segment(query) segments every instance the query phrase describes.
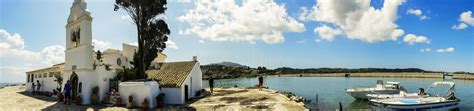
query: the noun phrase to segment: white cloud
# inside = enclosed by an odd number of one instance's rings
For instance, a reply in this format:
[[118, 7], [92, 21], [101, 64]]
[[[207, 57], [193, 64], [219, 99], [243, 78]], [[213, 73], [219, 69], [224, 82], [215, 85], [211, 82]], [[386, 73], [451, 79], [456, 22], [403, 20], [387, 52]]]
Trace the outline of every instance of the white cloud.
[[54, 46], [49, 46], [43, 49], [40, 53], [42, 56], [43, 54], [42, 61], [46, 64], [50, 64], [48, 65], [60, 63], [62, 62], [65, 62], [65, 48], [63, 46], [57, 45], [52, 45]]
[[442, 53], [449, 53], [454, 52], [455, 49], [453, 47], [449, 47], [447, 48], [442, 48], [437, 50], [437, 52]]
[[316, 39], [315, 42], [319, 43], [320, 41], [321, 43], [321, 39]]
[[421, 49], [420, 52], [430, 52], [432, 50], [429, 48], [423, 48], [425, 49]]
[[203, 40], [199, 40], [199, 43], [205, 43], [205, 41]]
[[408, 11], [407, 9], [407, 14], [412, 14], [417, 16], [421, 19], [419, 20], [424, 20], [428, 18], [425, 14], [424, 16], [423, 13], [420, 9], [409, 9]]
[[129, 45], [138, 46], [138, 42], [131, 42], [133, 43], [128, 43]]
[[461, 13], [458, 21], [462, 22], [457, 25], [452, 26], [451, 28], [457, 30], [464, 29], [468, 27], [468, 25], [473, 26], [474, 26], [474, 17], [472, 15], [472, 11], [468, 11]]
[[103, 51], [110, 48], [111, 47], [111, 43], [106, 41], [104, 41], [93, 39], [92, 42], [94, 43], [92, 43], [94, 47], [94, 50], [99, 50]]
[[452, 29], [459, 30], [464, 29], [468, 27], [465, 23], [460, 23], [459, 25], [455, 25], [451, 27]]
[[121, 19], [127, 20], [131, 20], [131, 18], [127, 15], [123, 15], [122, 14]]
[[338, 29], [334, 29], [328, 26], [324, 25], [319, 27], [318, 27], [314, 29], [314, 32], [318, 34], [319, 34], [320, 38], [327, 41], [332, 41], [335, 37], [336, 36], [342, 34], [342, 31]]
[[409, 43], [411, 45], [415, 44], [416, 43], [430, 43], [430, 41], [427, 37], [423, 36], [419, 36], [412, 34], [408, 34], [404, 37], [403, 41]]
[[15, 56], [17, 56], [32, 59], [40, 59], [40, 55], [37, 53], [25, 50], [24, 51], [25, 45], [25, 43], [23, 38], [21, 38], [21, 35], [16, 33], [15, 34], [11, 34], [6, 31], [7, 30], [1, 29], [0, 30], [0, 57]]
[[423, 15], [422, 14], [422, 11], [418, 9], [411, 9], [407, 10], [408, 15], [409, 14], [413, 14], [419, 16]]
[[[169, 41], [165, 42], [166, 46], [166, 48], [173, 49], [177, 50], [178, 48], [178, 47], [174, 41], [168, 40]], [[127, 43], [127, 44], [135, 46], [138, 46], [138, 42], [130, 42], [132, 43]]]
[[177, 2], [184, 3], [191, 3], [191, 0], [177, 0]]
[[371, 6], [370, 5], [370, 0], [317, 0], [317, 2], [310, 11], [306, 7], [301, 8], [300, 12], [299, 19], [307, 21], [315, 21], [334, 24], [337, 28], [342, 30], [344, 34], [350, 39], [355, 39], [360, 40], [371, 43], [388, 40], [395, 40], [399, 37], [403, 35], [401, 32], [405, 32], [394, 22], [398, 19], [397, 14], [398, 6], [405, 2], [405, 0], [385, 0], [382, 9], [377, 9]]
[[182, 22], [186, 22], [190, 24], [192, 28], [188, 28], [183, 34], [187, 32], [196, 34], [203, 39], [209, 39], [215, 41], [246, 41], [252, 43], [259, 40], [269, 44], [280, 43], [284, 42], [283, 32], [303, 32], [305, 29], [304, 25], [288, 15], [284, 5], [278, 4], [271, 0], [245, 0], [240, 4], [233, 0], [227, 0], [205, 1], [195, 1], [195, 8], [187, 11], [188, 12], [184, 15], [177, 18]]
[[460, 16], [460, 20], [459, 21], [463, 22], [472, 26], [474, 26], [474, 19], [472, 15], [472, 12], [470, 11], [466, 11], [468, 12], [463, 12]]
[[169, 40], [165, 42], [166, 44], [166, 48], [168, 48], [176, 50], [178, 49], [178, 47], [175, 42], [174, 42], [170, 40]]
[[26, 45], [23, 39], [20, 34], [14, 33], [16, 34], [9, 34], [5, 29], [0, 29], [0, 60], [2, 60], [0, 67], [0, 81], [5, 82], [17, 82], [24, 81], [25, 76], [25, 72], [33, 69], [42, 68], [55, 64], [59, 63], [64, 62], [64, 53], [65, 47], [57, 45], [49, 46], [37, 52], [35, 51], [26, 50]]

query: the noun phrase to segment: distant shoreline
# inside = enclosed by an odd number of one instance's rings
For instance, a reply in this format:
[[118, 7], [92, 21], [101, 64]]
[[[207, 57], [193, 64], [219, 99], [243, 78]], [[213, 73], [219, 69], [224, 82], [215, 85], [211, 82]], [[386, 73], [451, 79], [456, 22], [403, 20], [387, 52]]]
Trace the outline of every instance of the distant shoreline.
[[[393, 73], [389, 72], [391, 73], [333, 73], [315, 74], [282, 74], [277, 76], [284, 77], [344, 77], [347, 75], [345, 74], [349, 74], [349, 77], [380, 77], [399, 78], [443, 78], [443, 74], [441, 73]], [[474, 75], [466, 74], [451, 74], [449, 75], [453, 75], [452, 79], [469, 80], [474, 80]]]
[[[263, 74], [261, 75], [269, 76], [290, 77], [344, 77], [348, 74], [350, 75], [347, 77], [373, 77], [394, 78], [437, 78], [442, 79], [443, 77], [443, 73], [426, 73], [406, 72], [400, 72], [396, 73], [392, 72], [374, 72], [372, 73], [307, 73], [297, 74], [299, 73], [293, 74]], [[474, 80], [474, 75], [468, 74], [449, 74], [452, 75], [452, 79], [463, 80]], [[245, 78], [254, 78], [258, 76], [258, 74], [248, 74], [248, 75], [237, 77], [233, 77], [213, 78], [216, 79], [224, 79]], [[203, 78], [203, 80], [207, 80], [210, 78]]]

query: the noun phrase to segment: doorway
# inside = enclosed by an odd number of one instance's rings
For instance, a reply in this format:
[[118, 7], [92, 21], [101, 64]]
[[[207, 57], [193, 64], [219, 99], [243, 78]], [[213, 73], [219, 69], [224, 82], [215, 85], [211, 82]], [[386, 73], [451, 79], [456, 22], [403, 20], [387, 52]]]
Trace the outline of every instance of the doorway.
[[70, 98], [75, 98], [78, 94], [78, 77], [76, 73], [74, 72], [73, 72], [70, 77], [70, 79], [69, 79], [71, 83], [70, 82], [72, 90], [71, 96], [73, 96]]
[[185, 101], [189, 100], [188, 99], [188, 85], [185, 85], [185, 86], [184, 90], [185, 88], [184, 95], [185, 93], [184, 97], [185, 95]]

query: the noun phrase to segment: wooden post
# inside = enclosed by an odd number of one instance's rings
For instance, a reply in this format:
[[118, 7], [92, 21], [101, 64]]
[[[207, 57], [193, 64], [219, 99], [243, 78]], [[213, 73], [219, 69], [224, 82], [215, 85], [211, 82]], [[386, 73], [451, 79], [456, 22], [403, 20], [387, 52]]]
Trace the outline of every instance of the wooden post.
[[316, 111], [320, 110], [319, 109], [319, 105], [318, 94], [316, 94], [316, 98], [315, 103]]
[[339, 104], [339, 108], [340, 110], [338, 111], [343, 111], [342, 103], [340, 101]]

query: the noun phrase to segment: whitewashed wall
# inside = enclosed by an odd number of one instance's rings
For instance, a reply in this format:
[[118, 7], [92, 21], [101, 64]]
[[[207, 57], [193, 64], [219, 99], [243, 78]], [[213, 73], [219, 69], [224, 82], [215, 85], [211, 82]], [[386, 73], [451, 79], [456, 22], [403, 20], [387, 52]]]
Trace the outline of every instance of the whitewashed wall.
[[[55, 89], [60, 86], [53, 80], [57, 80], [56, 79], [54, 76], [50, 77], [49, 78], [49, 74], [47, 74], [47, 77], [43, 77], [41, 73], [41, 78], [34, 78], [34, 84], [37, 85], [36, 79], [37, 80], [40, 82], [41, 86], [40, 91], [51, 92], [52, 94], [53, 90], [54, 89]], [[32, 82], [28, 82], [27, 84], [26, 82], [26, 87], [27, 87], [26, 91], [28, 92], [32, 92], [33, 90]], [[36, 87], [35, 85], [35, 89], [36, 91]]]
[[194, 97], [196, 93], [197, 92], [202, 89], [202, 73], [199, 62], [197, 63], [196, 64], [191, 72], [192, 82], [192, 88], [190, 92], [191, 92], [189, 97]]
[[[116, 69], [122, 69], [122, 65], [123, 66], [129, 67], [127, 66], [128, 61], [126, 61], [126, 57], [121, 55], [122, 54], [118, 52], [116, 53], [112, 53], [104, 55], [106, 57], [102, 58], [103, 63], [110, 64], [111, 66], [110, 68], [115, 70]], [[117, 63], [117, 59], [120, 58], [121, 62], [121, 63], [120, 67]]]
[[[95, 78], [97, 82], [97, 86], [99, 87], [99, 95], [101, 102], [104, 97], [105, 97], [107, 92], [110, 92], [109, 86], [110, 82], [108, 81], [116, 76], [116, 72], [113, 70], [107, 71], [105, 68], [105, 66], [97, 66], [95, 72], [97, 76], [96, 78]], [[94, 85], [92, 88], [95, 87]]]
[[[92, 88], [96, 86], [97, 86], [97, 82], [98, 74], [97, 74], [91, 70], [76, 70], [74, 71], [78, 76], [78, 86], [81, 82], [82, 84], [82, 89], [80, 93], [77, 94], [80, 94], [83, 101], [83, 104], [90, 104], [90, 96], [92, 92]], [[66, 71], [68, 70], [64, 71], [65, 74], [63, 82], [63, 86], [66, 84], [67, 80], [70, 80], [70, 76], [72, 75], [72, 71]], [[79, 90], [79, 86], [78, 87], [78, 91]]]
[[184, 104], [185, 100], [184, 102], [184, 86], [180, 87], [182, 88], [161, 88], [161, 92], [165, 94], [164, 98], [165, 104]]
[[65, 70], [72, 70], [72, 66], [76, 66], [76, 69], [92, 69], [93, 67], [93, 53], [92, 46], [89, 44], [75, 48], [66, 50], [65, 57], [66, 57]]
[[[188, 97], [191, 98], [195, 96], [196, 92], [202, 89], [202, 74], [199, 63], [197, 63], [194, 67], [192, 71], [190, 72], [191, 74], [185, 79], [184, 83], [181, 87], [177, 88], [162, 88], [162, 93], [165, 93], [165, 97], [164, 99], [166, 104], [184, 104], [185, 102], [185, 95], [184, 91], [186, 90], [184, 86], [187, 85], [188, 85]], [[191, 83], [191, 79], [192, 77], [192, 81]]]
[[154, 108], [156, 106], [156, 102], [155, 98], [160, 92], [159, 86], [157, 82], [155, 81], [147, 81], [145, 82], [123, 82], [119, 84], [119, 92], [124, 105], [125, 104], [128, 102], [128, 98], [131, 94], [133, 97], [133, 102], [134, 106], [140, 106], [142, 101], [146, 98], [148, 100], [150, 108]]

